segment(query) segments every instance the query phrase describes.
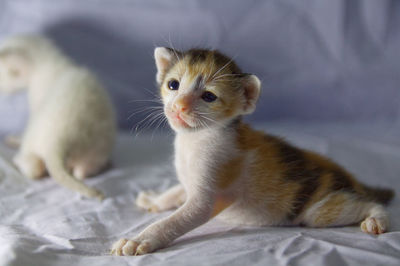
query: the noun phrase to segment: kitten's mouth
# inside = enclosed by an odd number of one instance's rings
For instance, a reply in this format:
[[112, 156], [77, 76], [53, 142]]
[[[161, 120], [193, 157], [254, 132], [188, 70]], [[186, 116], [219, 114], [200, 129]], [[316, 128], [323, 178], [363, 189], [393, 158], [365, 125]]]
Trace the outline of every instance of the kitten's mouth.
[[191, 126], [190, 125], [183, 116], [183, 115], [179, 113], [175, 113], [171, 112], [169, 115], [173, 123], [174, 124], [180, 127], [189, 128], [193, 127]]

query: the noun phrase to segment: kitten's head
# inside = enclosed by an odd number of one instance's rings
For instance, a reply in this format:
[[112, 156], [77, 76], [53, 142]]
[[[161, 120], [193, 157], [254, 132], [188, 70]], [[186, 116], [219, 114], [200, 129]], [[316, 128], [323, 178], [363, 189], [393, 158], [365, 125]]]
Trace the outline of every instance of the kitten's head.
[[157, 74], [156, 78], [159, 85], [164, 105], [164, 111], [172, 128], [176, 131], [187, 131], [213, 127], [223, 127], [239, 116], [253, 112], [260, 93], [260, 80], [254, 75], [242, 73], [236, 64], [229, 58], [215, 50], [206, 50], [194, 49], [184, 52], [180, 52], [169, 48], [159, 47], [155, 49], [155, 58], [157, 69]]
[[28, 84], [29, 79], [31, 70], [31, 61], [27, 53], [23, 49], [17, 48], [6, 48], [0, 50], [0, 92], [11, 93], [25, 88]]

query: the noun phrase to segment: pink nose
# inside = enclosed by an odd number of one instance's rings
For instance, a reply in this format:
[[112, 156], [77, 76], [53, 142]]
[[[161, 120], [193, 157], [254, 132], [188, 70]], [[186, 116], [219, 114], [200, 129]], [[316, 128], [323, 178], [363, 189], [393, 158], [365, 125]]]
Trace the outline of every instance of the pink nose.
[[186, 112], [188, 109], [189, 108], [185, 105], [180, 104], [176, 103], [175, 102], [174, 107], [173, 105], [175, 111], [180, 112]]

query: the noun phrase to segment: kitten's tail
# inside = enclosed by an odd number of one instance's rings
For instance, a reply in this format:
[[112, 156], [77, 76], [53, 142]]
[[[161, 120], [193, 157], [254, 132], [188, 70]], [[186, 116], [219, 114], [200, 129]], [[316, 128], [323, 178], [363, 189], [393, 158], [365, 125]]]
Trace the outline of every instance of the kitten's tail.
[[372, 200], [377, 202], [380, 203], [385, 204], [385, 205], [390, 203], [390, 202], [393, 198], [395, 194], [395, 193], [393, 190], [384, 188], [378, 188], [372, 187], [365, 185], [363, 185], [364, 190], [365, 192], [365, 196]]
[[48, 170], [50, 175], [56, 182], [65, 187], [75, 191], [87, 197], [92, 198], [97, 198], [103, 201], [104, 197], [102, 192], [93, 188], [88, 186], [79, 180], [78, 180], [70, 174], [68, 172], [65, 167], [64, 160], [64, 156], [61, 156], [61, 153], [54, 153], [45, 159], [46, 166]]

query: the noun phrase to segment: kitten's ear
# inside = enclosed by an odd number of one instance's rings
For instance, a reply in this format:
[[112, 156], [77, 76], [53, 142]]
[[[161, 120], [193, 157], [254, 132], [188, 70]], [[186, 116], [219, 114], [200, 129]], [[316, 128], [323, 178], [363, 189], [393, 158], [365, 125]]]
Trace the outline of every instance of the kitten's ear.
[[154, 55], [157, 69], [156, 79], [158, 84], [161, 84], [163, 78], [168, 69], [171, 67], [175, 58], [179, 52], [167, 47], [156, 47], [154, 51]]
[[241, 77], [242, 81], [244, 92], [245, 100], [243, 108], [243, 114], [248, 114], [253, 113], [256, 107], [256, 104], [259, 98], [261, 86], [261, 82], [258, 78], [257, 76], [250, 74], [246, 74], [242, 78]]
[[17, 48], [9, 48], [1, 50], [0, 51], [0, 61], [3, 66], [11, 70], [10, 72], [18, 72], [26, 69], [30, 67], [31, 63], [31, 60], [29, 56], [25, 50]]
[[20, 90], [27, 85], [29, 73], [30, 73], [32, 61], [28, 54], [24, 50], [17, 48], [8, 48], [6, 49], [0, 50], [0, 74], [1, 78], [0, 83], [0, 90], [9, 93]]

